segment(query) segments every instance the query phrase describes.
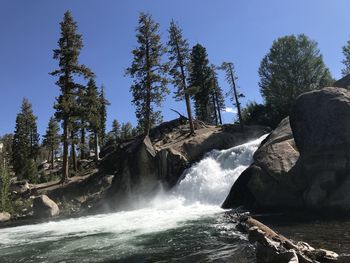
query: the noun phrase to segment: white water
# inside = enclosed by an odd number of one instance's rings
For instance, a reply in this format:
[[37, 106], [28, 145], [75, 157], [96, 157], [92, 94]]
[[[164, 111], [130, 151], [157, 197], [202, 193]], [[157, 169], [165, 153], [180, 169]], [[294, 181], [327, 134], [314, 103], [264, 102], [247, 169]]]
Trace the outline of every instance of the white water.
[[[234, 182], [245, 168], [251, 163], [253, 154], [265, 136], [258, 139], [236, 147], [226, 150], [210, 152], [198, 163], [183, 173], [183, 178], [171, 193], [160, 193], [143, 209], [84, 217], [53, 222], [2, 229], [0, 229], [0, 256], [11, 256], [14, 252], [19, 253], [28, 251], [28, 246], [47, 244], [55, 244], [54, 249], [43, 252], [37, 257], [33, 258], [33, 262], [37, 262], [41, 259], [56, 259], [63, 255], [67, 257], [60, 260], [65, 260], [74, 258], [80, 250], [82, 257], [86, 251], [103, 251], [117, 255], [131, 255], [147, 249], [146, 247], [138, 247], [137, 242], [142, 236], [184, 227], [194, 221], [212, 217], [216, 214], [223, 211], [220, 207]], [[55, 243], [62, 242], [60, 246]]]

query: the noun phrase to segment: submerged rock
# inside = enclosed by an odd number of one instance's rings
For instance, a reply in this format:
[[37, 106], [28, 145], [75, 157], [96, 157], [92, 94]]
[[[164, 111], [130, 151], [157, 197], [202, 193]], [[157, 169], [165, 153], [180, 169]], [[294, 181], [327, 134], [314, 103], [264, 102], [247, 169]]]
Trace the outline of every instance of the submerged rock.
[[46, 195], [42, 195], [37, 197], [33, 200], [33, 213], [34, 217], [41, 218], [46, 218], [51, 217], [58, 216], [60, 212], [58, 205]]
[[254, 162], [249, 168], [245, 170], [233, 186], [223, 205], [224, 209], [243, 205], [254, 210], [267, 210], [312, 209], [325, 212], [329, 211], [350, 212], [350, 100], [350, 91], [340, 88], [331, 87], [302, 94], [297, 100], [291, 114], [290, 119], [286, 118], [279, 125], [265, 140], [254, 155]]

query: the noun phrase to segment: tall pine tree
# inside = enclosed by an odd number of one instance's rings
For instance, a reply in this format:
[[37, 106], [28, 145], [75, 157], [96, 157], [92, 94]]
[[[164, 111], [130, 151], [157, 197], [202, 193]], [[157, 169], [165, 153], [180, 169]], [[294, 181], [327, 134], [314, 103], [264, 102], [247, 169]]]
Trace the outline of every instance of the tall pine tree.
[[243, 123], [241, 111], [241, 105], [239, 99], [245, 96], [241, 93], [240, 93], [237, 87], [235, 82], [237, 78], [234, 71], [234, 66], [232, 62], [223, 62], [221, 66], [221, 68], [225, 71], [226, 75], [226, 79], [230, 86], [230, 91], [231, 99], [236, 107], [238, 116], [239, 122], [241, 129], [243, 129]]
[[46, 133], [44, 136], [43, 145], [49, 150], [50, 154], [50, 158], [52, 169], [54, 168], [54, 162], [55, 156], [60, 144], [59, 126], [55, 119], [52, 116], [49, 121]]
[[71, 14], [68, 10], [64, 15], [64, 20], [60, 23], [61, 29], [61, 36], [58, 42], [58, 48], [54, 50], [53, 58], [59, 61], [59, 68], [49, 74], [59, 77], [56, 83], [59, 87], [61, 92], [54, 107], [55, 107], [56, 111], [55, 115], [57, 119], [62, 121], [63, 131], [63, 161], [62, 182], [68, 180], [69, 172], [68, 151], [69, 147], [70, 127], [71, 129], [72, 119], [79, 115], [79, 108], [77, 104], [77, 98], [79, 94], [79, 85], [75, 84], [74, 76], [90, 77], [94, 74], [86, 66], [79, 64], [78, 57], [79, 59], [80, 52], [83, 46], [81, 35], [77, 33], [77, 24], [73, 19]]
[[105, 140], [106, 134], [106, 130], [107, 112], [107, 106], [110, 105], [109, 101], [106, 99], [105, 94], [105, 89], [103, 85], [101, 86], [101, 90], [99, 94], [100, 105], [100, 109], [101, 123], [100, 132], [99, 137], [100, 135], [100, 144], [103, 145], [107, 142]]
[[181, 100], [185, 99], [190, 129], [191, 134], [195, 133], [193, 122], [191, 106], [189, 90], [187, 84], [188, 68], [190, 60], [190, 53], [188, 41], [182, 37], [182, 31], [178, 25], [173, 21], [172, 21], [168, 30], [169, 34], [168, 48], [169, 58], [171, 65], [170, 73], [172, 77], [172, 83], [177, 89], [175, 94], [175, 98]]
[[112, 129], [111, 131], [113, 135], [116, 142], [118, 142], [120, 140], [121, 136], [121, 126], [117, 119], [113, 120], [112, 125]]
[[35, 161], [38, 155], [39, 145], [39, 135], [37, 132], [37, 127], [36, 123], [37, 117], [33, 113], [32, 106], [27, 99], [23, 99], [21, 109], [16, 118], [16, 126], [13, 139], [12, 154], [13, 167], [16, 175], [25, 179], [35, 182], [36, 178], [36, 166]]
[[221, 110], [222, 112], [225, 108], [225, 100], [223, 92], [220, 86], [219, 85], [216, 71], [216, 67], [213, 65], [211, 65], [212, 77], [212, 93], [211, 95], [214, 102], [216, 111], [217, 111], [217, 115], [218, 123], [216, 124], [222, 124], [222, 121]]
[[210, 97], [212, 86], [211, 82], [212, 78], [212, 73], [209, 64], [208, 56], [205, 48], [201, 44], [197, 44], [192, 48], [190, 68], [189, 81], [190, 88], [195, 91], [193, 96], [196, 116], [200, 120], [212, 124], [216, 122], [213, 118], [213, 109], [214, 109], [212, 100], [210, 100]]
[[102, 121], [101, 114], [101, 101], [99, 97], [98, 89], [94, 80], [90, 79], [87, 85], [87, 95], [86, 93], [87, 101], [87, 119], [89, 124], [88, 129], [89, 127], [89, 131], [93, 133], [94, 142], [94, 146], [95, 160], [97, 163], [99, 156], [99, 135], [101, 132], [101, 126]]
[[137, 41], [139, 46], [132, 51], [134, 58], [131, 66], [126, 70], [126, 74], [130, 75], [134, 80], [131, 90], [133, 97], [132, 103], [136, 106], [136, 118], [137, 116], [139, 126], [143, 127], [144, 135], [148, 137], [151, 127], [160, 122], [162, 118], [160, 111], [157, 110], [160, 106], [166, 94], [169, 92], [166, 86], [167, 82], [165, 75], [167, 71], [167, 64], [162, 62], [162, 57], [166, 51], [160, 40], [159, 28], [159, 24], [154, 21], [151, 15], [143, 13], [141, 13], [139, 17], [139, 24], [137, 28]]

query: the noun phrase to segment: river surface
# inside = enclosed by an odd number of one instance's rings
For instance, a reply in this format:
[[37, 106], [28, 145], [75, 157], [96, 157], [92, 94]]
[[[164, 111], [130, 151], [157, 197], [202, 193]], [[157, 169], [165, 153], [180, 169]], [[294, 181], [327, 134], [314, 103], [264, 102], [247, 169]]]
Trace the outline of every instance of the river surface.
[[[175, 188], [169, 193], [161, 192], [145, 205], [139, 205], [139, 209], [77, 218], [31, 225], [0, 229], [0, 262], [121, 262], [235, 262], [246, 263], [255, 262], [255, 254], [254, 247], [248, 242], [246, 237], [236, 230], [235, 225], [228, 212], [220, 208], [232, 185], [244, 169], [251, 163], [253, 154], [265, 136], [258, 139], [227, 150], [209, 152], [200, 162], [184, 172], [183, 178]], [[132, 206], [137, 207], [138, 203]]]

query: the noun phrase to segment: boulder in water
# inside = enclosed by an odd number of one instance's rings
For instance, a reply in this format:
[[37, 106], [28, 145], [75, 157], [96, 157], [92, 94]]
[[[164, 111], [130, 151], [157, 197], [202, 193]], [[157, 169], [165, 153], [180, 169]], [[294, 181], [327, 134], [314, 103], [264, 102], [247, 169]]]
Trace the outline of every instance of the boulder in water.
[[40, 218], [44, 218], [58, 216], [60, 211], [58, 205], [46, 195], [42, 195], [37, 197], [33, 200], [33, 213], [35, 217]]

